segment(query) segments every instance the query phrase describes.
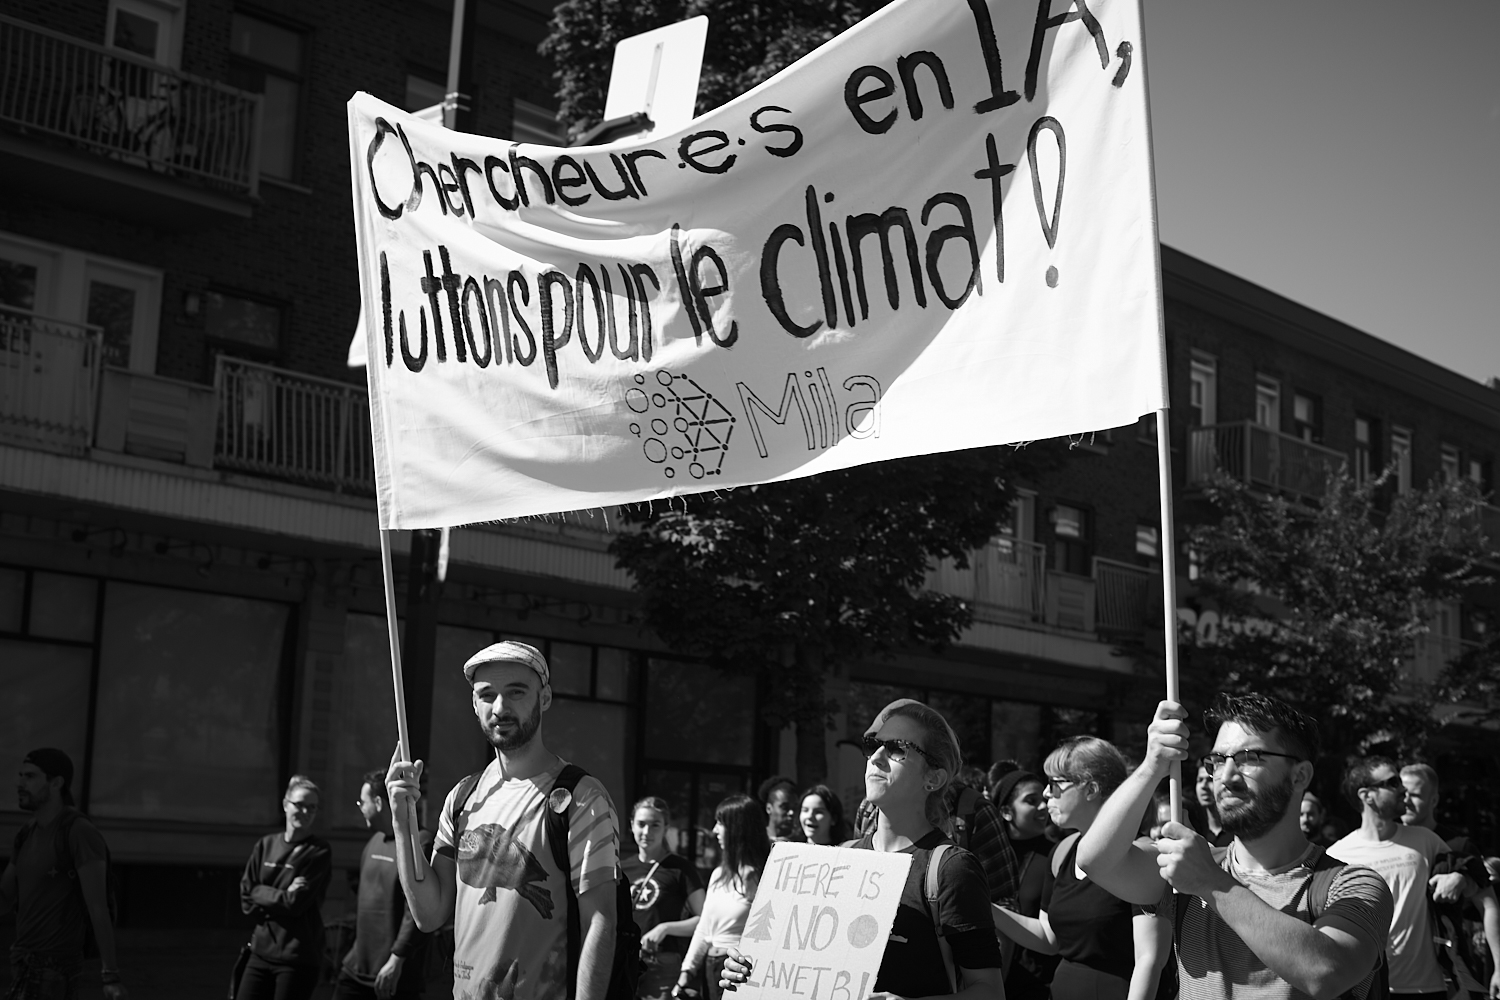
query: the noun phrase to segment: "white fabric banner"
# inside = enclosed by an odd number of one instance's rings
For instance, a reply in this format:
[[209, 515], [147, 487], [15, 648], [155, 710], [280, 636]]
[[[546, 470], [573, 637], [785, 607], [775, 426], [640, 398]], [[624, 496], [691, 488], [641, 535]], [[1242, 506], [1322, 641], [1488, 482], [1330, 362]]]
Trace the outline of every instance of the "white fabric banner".
[[444, 131], [361, 92], [349, 102], [351, 157], [381, 523], [386, 529], [432, 527], [615, 504], [789, 478], [903, 456], [1047, 438], [1128, 424], [1165, 404], [1158, 267], [1139, 0], [1076, 0], [1056, 15], [1034, 0], [898, 0], [752, 91], [668, 136], [564, 150]]

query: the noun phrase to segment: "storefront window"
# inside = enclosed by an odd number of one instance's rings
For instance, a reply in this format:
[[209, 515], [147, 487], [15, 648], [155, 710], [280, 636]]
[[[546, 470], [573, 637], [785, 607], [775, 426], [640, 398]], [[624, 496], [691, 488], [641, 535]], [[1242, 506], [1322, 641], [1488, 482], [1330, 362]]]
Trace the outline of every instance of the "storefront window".
[[646, 756], [655, 759], [750, 766], [753, 746], [754, 683], [752, 677], [695, 663], [652, 658], [648, 666], [647, 701]]
[[90, 806], [95, 815], [242, 824], [273, 822], [278, 814], [278, 704], [288, 607], [264, 601], [113, 582], [107, 585], [101, 638], [98, 700]]
[[0, 711], [0, 764], [12, 775], [27, 752], [40, 747], [54, 747], [68, 754], [75, 765], [74, 794], [80, 796], [85, 760], [90, 674], [92, 652], [89, 648], [0, 639]]

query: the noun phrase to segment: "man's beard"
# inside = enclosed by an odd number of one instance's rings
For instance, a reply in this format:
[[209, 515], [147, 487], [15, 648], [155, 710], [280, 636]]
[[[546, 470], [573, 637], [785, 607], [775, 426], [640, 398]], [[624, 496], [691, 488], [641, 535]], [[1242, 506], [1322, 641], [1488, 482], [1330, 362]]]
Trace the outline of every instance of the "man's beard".
[[[38, 797], [29, 792], [18, 789], [17, 799], [19, 808], [23, 811], [30, 812], [35, 811], [51, 797], [46, 793]], [[46, 791], [50, 792], [50, 788]]]
[[1289, 773], [1283, 782], [1252, 794], [1247, 787], [1244, 794], [1251, 796], [1247, 803], [1242, 797], [1240, 802], [1228, 806], [1219, 801], [1218, 809], [1221, 826], [1227, 832], [1243, 841], [1253, 841], [1265, 836], [1283, 819], [1292, 796], [1293, 788], [1293, 778]]
[[[512, 751], [522, 748], [532, 740], [539, 730], [542, 712], [539, 697], [529, 717], [524, 720], [516, 720], [518, 726], [507, 735], [504, 731], [493, 733], [487, 728], [483, 730], [486, 739], [495, 748], [502, 751]], [[515, 720], [514, 716], [503, 715], [497, 721]]]
[[1374, 808], [1376, 813], [1380, 818], [1389, 822], [1401, 822], [1406, 811], [1405, 802], [1401, 799], [1387, 800], [1383, 801], [1377, 797], [1377, 804]]

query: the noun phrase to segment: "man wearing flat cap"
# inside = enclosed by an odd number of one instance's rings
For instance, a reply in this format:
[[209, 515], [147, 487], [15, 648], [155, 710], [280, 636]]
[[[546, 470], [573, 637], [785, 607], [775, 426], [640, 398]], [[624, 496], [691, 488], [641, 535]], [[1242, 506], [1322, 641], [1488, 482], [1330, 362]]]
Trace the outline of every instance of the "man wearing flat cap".
[[0, 878], [0, 914], [16, 911], [15, 936], [11, 951], [12, 979], [8, 1000], [73, 1000], [80, 991], [85, 954], [91, 937], [101, 959], [101, 978], [105, 1000], [124, 1000], [126, 993], [119, 976], [107, 888], [109, 852], [101, 833], [72, 806], [71, 783], [74, 771], [71, 759], [62, 750], [43, 748], [27, 753], [18, 771], [17, 794], [19, 808], [34, 815], [18, 832], [10, 864]]
[[[608, 794], [598, 779], [584, 774], [570, 790], [566, 787], [577, 771], [543, 745], [543, 716], [553, 703], [548, 663], [539, 650], [523, 643], [505, 640], [482, 649], [462, 666], [480, 730], [494, 749], [494, 759], [484, 770], [461, 781], [446, 797], [431, 860], [413, 858], [409, 804], [418, 801], [422, 761], [407, 764], [394, 757], [387, 776], [400, 878], [418, 928], [434, 932], [451, 919], [454, 927], [454, 999], [475, 1000], [503, 997], [534, 1000], [604, 1000], [611, 975], [615, 934], [618, 822]], [[566, 870], [558, 864], [547, 836], [548, 811], [567, 816]], [[569, 895], [577, 896], [579, 939], [569, 942]]]

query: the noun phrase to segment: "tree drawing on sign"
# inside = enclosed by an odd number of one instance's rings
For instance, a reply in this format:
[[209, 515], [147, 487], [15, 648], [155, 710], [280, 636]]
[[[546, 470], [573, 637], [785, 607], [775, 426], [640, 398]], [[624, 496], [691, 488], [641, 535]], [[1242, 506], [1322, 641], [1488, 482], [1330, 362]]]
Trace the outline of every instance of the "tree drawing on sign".
[[771, 903], [768, 899], [752, 916], [742, 936], [746, 940], [765, 941], [772, 939], [772, 923], [774, 919], [774, 915]]

